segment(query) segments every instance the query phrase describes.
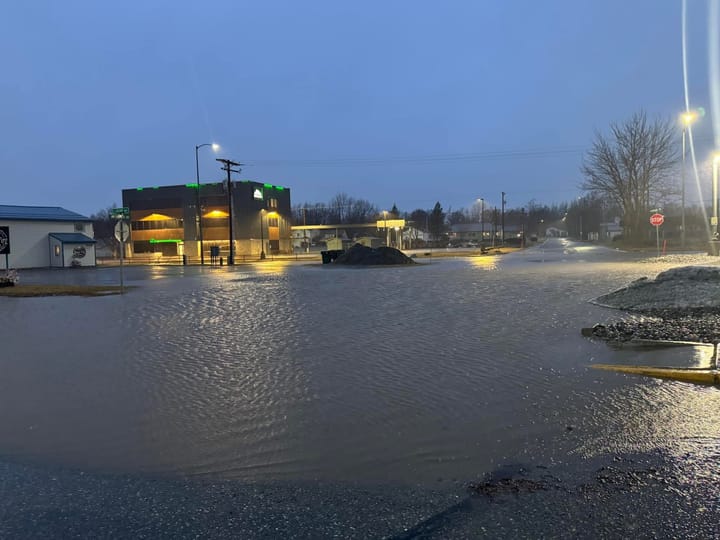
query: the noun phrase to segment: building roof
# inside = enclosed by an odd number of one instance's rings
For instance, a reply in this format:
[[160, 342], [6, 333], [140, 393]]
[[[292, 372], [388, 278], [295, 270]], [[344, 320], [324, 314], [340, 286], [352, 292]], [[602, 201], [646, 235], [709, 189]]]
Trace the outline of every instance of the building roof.
[[24, 206], [4, 205], [0, 205], [0, 219], [9, 220], [57, 221], [91, 221], [89, 218], [77, 213], [58, 207]]
[[49, 233], [49, 236], [58, 240], [62, 243], [95, 243], [97, 241], [84, 234], [80, 233]]

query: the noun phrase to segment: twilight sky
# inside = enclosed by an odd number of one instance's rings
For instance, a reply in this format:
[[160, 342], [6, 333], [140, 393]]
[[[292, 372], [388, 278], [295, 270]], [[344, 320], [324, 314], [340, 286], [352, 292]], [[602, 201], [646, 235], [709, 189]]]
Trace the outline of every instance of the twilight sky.
[[[438, 200], [446, 209], [470, 206], [480, 196], [490, 205], [499, 204], [501, 191], [506, 191], [509, 207], [569, 200], [578, 196], [580, 154], [590, 143], [594, 132], [643, 108], [651, 115], [676, 116], [683, 107], [680, 0], [477, 0], [438, 2], [422, 1], [239, 1], [129, 0], [124, 2], [32, 0], [5, 3], [0, 21], [0, 204], [57, 205], [86, 214], [120, 201], [122, 188], [195, 182], [194, 145], [214, 141], [223, 146], [217, 157], [208, 147], [200, 150], [201, 181], [217, 181], [223, 177], [214, 158], [227, 157], [247, 164], [240, 177], [290, 187], [293, 203], [326, 201], [341, 190], [388, 209], [395, 202], [400, 209], [429, 208]], [[688, 9], [690, 104], [708, 109], [707, 0], [690, 0]], [[712, 131], [709, 118], [696, 125], [701, 172]], [[689, 203], [698, 201], [697, 193], [690, 190]]]

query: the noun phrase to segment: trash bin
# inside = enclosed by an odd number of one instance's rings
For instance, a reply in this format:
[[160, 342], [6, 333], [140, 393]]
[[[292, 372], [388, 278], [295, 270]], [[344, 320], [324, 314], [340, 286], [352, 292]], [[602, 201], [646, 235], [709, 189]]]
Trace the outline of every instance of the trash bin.
[[329, 264], [331, 261], [331, 256], [329, 251], [321, 251], [322, 264]]
[[184, 266], [187, 265], [187, 256], [188, 255], [184, 254], [182, 256], [182, 263]]

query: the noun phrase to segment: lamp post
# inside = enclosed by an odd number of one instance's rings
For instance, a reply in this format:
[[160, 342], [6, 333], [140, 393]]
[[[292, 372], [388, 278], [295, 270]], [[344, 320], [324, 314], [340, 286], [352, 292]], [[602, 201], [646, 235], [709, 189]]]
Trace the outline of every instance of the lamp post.
[[480, 221], [481, 227], [481, 236], [480, 247], [482, 248], [483, 243], [484, 239], [484, 199], [480, 197], [479, 201], [481, 205]]
[[260, 214], [260, 226], [261, 246], [260, 259], [263, 260], [267, 257], [264, 251], [264, 243], [263, 222], [263, 215], [265, 211], [264, 209], [261, 209]]
[[685, 248], [686, 237], [685, 210], [685, 195], [686, 173], [686, 133], [692, 124], [697, 118], [697, 114], [693, 111], [687, 111], [681, 115], [681, 120], [683, 125], [682, 134], [682, 154], [681, 177], [681, 247]]
[[718, 166], [720, 163], [720, 153], [716, 153], [713, 159], [713, 171], [712, 178], [713, 182], [712, 187], [712, 195], [713, 199], [712, 204], [713, 211], [711, 224], [712, 226], [712, 240], [717, 242], [718, 236]]
[[387, 210], [383, 210], [384, 220], [384, 226], [386, 233], [386, 245], [388, 248], [390, 243], [389, 238], [389, 231], [387, 227], [387, 215], [388, 211]]
[[196, 224], [197, 228], [196, 232], [200, 242], [200, 259], [201, 265], [204, 265], [204, 249], [202, 225], [202, 213], [200, 205], [200, 187], [199, 164], [198, 152], [201, 147], [211, 146], [214, 152], [217, 152], [219, 145], [215, 143], [204, 143], [199, 145], [195, 145], [196, 175]]

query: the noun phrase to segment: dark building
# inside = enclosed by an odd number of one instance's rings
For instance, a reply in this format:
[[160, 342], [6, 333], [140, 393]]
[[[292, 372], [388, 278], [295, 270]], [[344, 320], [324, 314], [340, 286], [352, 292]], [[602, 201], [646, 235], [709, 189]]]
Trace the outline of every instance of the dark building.
[[[191, 259], [200, 259], [201, 238], [205, 260], [210, 261], [211, 249], [226, 259], [229, 254], [230, 210], [226, 182], [194, 184], [126, 189], [122, 192], [123, 205], [130, 210], [131, 234], [129, 255], [154, 254], [165, 256], [187, 255]], [[290, 190], [284, 187], [248, 181], [232, 182], [232, 207], [234, 250], [235, 256], [258, 257], [262, 254], [291, 253], [291, 213]], [[198, 200], [201, 212], [197, 211]]]

